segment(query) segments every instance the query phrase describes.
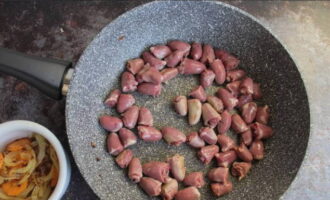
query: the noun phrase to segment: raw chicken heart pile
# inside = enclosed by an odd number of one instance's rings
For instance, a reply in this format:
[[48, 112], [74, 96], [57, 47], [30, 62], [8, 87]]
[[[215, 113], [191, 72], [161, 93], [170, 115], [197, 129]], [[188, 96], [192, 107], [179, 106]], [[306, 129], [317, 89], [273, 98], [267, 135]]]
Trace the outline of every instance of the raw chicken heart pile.
[[[233, 185], [229, 179], [230, 173], [240, 180], [246, 177], [252, 166], [252, 161], [264, 159], [264, 145], [263, 140], [273, 136], [272, 128], [268, 126], [270, 108], [266, 105], [261, 106], [253, 101], [261, 98], [260, 84], [256, 83], [242, 69], [237, 69], [239, 62], [237, 58], [223, 50], [214, 49], [211, 45], [196, 43], [191, 44], [178, 40], [174, 40], [165, 45], [158, 45], [150, 47], [149, 51], [143, 52], [141, 58], [132, 59], [127, 62], [126, 69], [121, 76], [121, 90], [117, 89], [111, 92], [105, 101], [106, 105], [112, 108], [116, 107], [117, 112], [121, 114], [121, 118], [105, 115], [101, 116], [99, 120], [102, 127], [110, 132], [107, 138], [108, 152], [115, 157], [115, 162], [122, 168], [128, 168], [128, 176], [133, 182], [138, 184], [149, 196], [160, 196], [165, 200], [197, 200], [202, 198], [198, 189], [204, 186], [206, 177], [211, 181], [211, 190], [215, 196], [221, 196], [233, 191]], [[178, 96], [173, 99], [174, 110], [181, 116], [187, 116], [189, 125], [195, 125], [202, 120], [204, 126], [197, 132], [192, 132], [187, 135], [173, 127], [163, 127], [160, 131], [153, 126], [153, 115], [147, 107], [139, 107], [135, 105], [135, 98], [129, 92], [137, 91], [143, 94], [155, 97], [160, 95], [162, 88], [162, 84], [176, 77], [179, 73], [186, 75], [200, 75], [200, 85], [193, 89], [188, 96]], [[163, 139], [170, 145], [181, 145], [185, 143], [198, 150], [197, 157], [207, 166], [215, 158], [218, 167], [211, 169], [205, 177], [202, 172], [193, 172], [186, 175], [185, 158], [178, 154], [170, 157], [164, 162], [154, 161], [142, 164], [139, 158], [134, 157], [133, 152], [128, 147], [137, 143], [136, 134], [130, 131], [137, 126], [138, 137], [147, 142], [154, 142]], [[214, 83], [220, 87], [215, 95], [207, 95], [205, 89]], [[230, 128], [240, 137], [238, 144], [227, 134]], [[179, 182], [183, 183], [187, 187], [179, 191]]]

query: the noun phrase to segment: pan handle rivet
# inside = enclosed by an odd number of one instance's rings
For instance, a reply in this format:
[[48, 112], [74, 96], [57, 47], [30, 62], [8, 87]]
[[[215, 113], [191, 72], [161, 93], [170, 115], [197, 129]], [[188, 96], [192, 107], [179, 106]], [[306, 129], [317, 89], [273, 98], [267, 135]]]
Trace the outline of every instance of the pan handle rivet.
[[64, 76], [62, 90], [62, 95], [66, 96], [68, 92], [69, 88], [69, 85], [73, 75], [74, 70], [73, 68], [69, 68]]

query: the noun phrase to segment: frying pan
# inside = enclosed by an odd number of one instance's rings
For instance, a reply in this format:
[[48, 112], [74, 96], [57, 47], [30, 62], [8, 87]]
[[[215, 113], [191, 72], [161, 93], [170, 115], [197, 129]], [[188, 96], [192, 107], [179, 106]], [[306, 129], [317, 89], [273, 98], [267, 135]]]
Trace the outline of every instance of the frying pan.
[[[180, 39], [190, 42], [195, 41], [211, 44], [216, 47], [224, 49], [237, 55], [241, 61], [240, 67], [261, 85], [264, 96], [262, 101], [271, 107], [271, 123], [276, 135], [265, 142], [266, 150], [265, 159], [255, 163], [248, 177], [239, 182], [233, 179], [234, 191], [221, 199], [278, 199], [286, 190], [296, 175], [304, 156], [309, 136], [309, 108], [305, 87], [295, 64], [286, 50], [274, 36], [250, 15], [234, 7], [217, 2], [181, 1], [157, 1], [140, 6], [120, 16], [101, 31], [84, 52], [74, 70], [74, 74], [71, 79], [72, 70], [70, 62], [37, 58], [2, 49], [0, 53], [0, 70], [18, 77], [32, 84], [50, 96], [58, 99], [67, 92], [69, 80], [71, 80], [67, 96], [66, 113], [67, 134], [75, 160], [85, 179], [100, 198], [113, 200], [132, 199], [146, 199], [147, 197], [138, 187], [127, 179], [125, 172], [117, 167], [112, 158], [105, 150], [106, 132], [98, 125], [98, 116], [105, 113], [115, 115], [117, 114], [103, 105], [103, 101], [109, 91], [119, 87], [118, 82], [127, 60], [139, 56], [143, 50], [153, 44], [165, 43], [172, 39]], [[181, 118], [176, 115], [171, 107], [171, 100], [178, 95], [185, 95], [199, 83], [196, 76], [179, 76], [165, 85], [160, 97], [154, 98], [134, 93], [138, 105], [148, 107], [154, 115], [155, 127], [172, 126], [186, 132], [198, 130], [200, 125], [192, 127], [187, 124], [186, 118]], [[132, 149], [135, 155], [145, 162], [153, 160], [163, 161], [168, 157], [176, 153], [184, 155], [188, 172], [200, 170], [207, 172], [212, 166], [203, 166], [196, 156], [196, 151], [185, 145], [178, 147], [169, 146], [163, 141], [152, 143], [140, 141]], [[201, 189], [202, 199], [216, 199], [210, 192], [207, 186]], [[215, 91], [215, 87], [206, 91], [210, 94]], [[95, 148], [90, 147], [91, 142], [96, 144]]]

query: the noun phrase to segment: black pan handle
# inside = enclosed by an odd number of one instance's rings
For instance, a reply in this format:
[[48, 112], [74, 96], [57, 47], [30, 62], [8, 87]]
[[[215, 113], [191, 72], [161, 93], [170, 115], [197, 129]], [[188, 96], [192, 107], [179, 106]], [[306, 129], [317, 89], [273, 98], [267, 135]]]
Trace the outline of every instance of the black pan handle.
[[38, 89], [47, 95], [55, 99], [61, 99], [63, 92], [63, 88], [64, 78], [68, 71], [73, 72], [68, 68], [72, 67], [72, 63], [68, 61], [64, 61], [53, 59], [37, 57], [24, 54], [10, 50], [2, 48], [0, 48], [0, 72], [7, 73], [5, 74], [11, 75], [25, 81]]

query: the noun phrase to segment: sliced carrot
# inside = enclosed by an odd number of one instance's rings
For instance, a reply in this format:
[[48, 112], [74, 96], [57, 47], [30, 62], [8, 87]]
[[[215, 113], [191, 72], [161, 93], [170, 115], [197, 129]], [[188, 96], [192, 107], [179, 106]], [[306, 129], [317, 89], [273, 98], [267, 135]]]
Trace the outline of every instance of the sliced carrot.
[[0, 170], [2, 168], [4, 160], [3, 153], [0, 152]]
[[20, 139], [13, 142], [8, 145], [7, 144], [6, 150], [12, 152], [10, 151], [14, 151], [14, 152], [23, 150], [26, 145], [31, 145], [31, 143], [30, 139], [26, 138], [22, 138], [24, 139]]
[[53, 170], [51, 182], [51, 187], [55, 187], [58, 181], [58, 175], [59, 177], [58, 169], [55, 168], [55, 170]]
[[12, 181], [9, 181], [3, 184], [2, 183], [2, 188], [3, 192], [7, 194], [9, 196], [17, 196], [21, 194], [27, 187], [28, 185], [28, 181], [23, 182], [22, 184], [18, 184], [18, 181], [14, 181], [16, 180]]

